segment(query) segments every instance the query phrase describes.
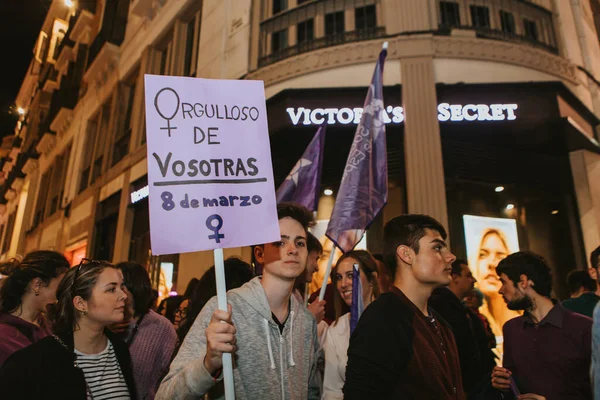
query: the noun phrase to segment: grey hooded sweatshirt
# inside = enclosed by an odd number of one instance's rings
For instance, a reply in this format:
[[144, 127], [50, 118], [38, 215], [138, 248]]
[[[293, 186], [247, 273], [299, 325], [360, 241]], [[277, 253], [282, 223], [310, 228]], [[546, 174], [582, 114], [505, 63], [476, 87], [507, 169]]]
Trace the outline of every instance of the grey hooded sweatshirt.
[[[318, 342], [316, 321], [310, 312], [292, 296], [290, 312], [282, 335], [277, 324], [273, 321], [270, 307], [259, 276], [239, 288], [227, 292], [228, 303], [232, 304], [232, 320], [236, 329], [237, 349], [233, 358], [236, 400], [273, 399], [273, 400], [320, 399], [320, 385], [317, 372], [317, 362], [323, 354]], [[214, 296], [203, 308], [184, 340], [181, 347], [156, 395], [156, 399], [199, 399], [214, 386], [215, 382], [203, 365], [206, 352], [206, 340], [205, 331], [217, 306], [217, 300]], [[224, 398], [224, 394], [214, 398]]]

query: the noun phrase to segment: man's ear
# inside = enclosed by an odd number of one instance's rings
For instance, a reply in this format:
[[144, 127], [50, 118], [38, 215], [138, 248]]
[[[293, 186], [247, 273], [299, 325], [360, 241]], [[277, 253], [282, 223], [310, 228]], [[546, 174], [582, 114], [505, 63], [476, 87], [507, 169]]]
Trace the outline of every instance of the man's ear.
[[535, 283], [531, 280], [524, 274], [522, 274], [521, 273], [520, 278], [518, 285], [524, 290], [528, 288], [529, 287], [534, 287], [535, 285]]
[[397, 247], [396, 252], [396, 256], [402, 261], [406, 264], [411, 265], [413, 264], [413, 251], [409, 246], [403, 245], [401, 245]]
[[593, 280], [596, 281], [598, 280], [598, 273], [596, 269], [591, 267], [589, 268], [588, 269], [588, 273]]
[[254, 255], [257, 262], [262, 265], [264, 264], [264, 245], [258, 245], [254, 247]]

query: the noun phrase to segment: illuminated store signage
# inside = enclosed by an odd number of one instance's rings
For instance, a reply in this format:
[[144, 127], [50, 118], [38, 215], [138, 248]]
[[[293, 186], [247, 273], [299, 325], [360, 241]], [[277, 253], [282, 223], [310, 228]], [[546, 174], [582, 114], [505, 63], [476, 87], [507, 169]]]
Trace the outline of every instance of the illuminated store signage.
[[134, 204], [148, 197], [149, 195], [149, 186], [147, 185], [140, 189], [131, 193], [131, 203]]
[[[481, 121], [511, 121], [517, 119], [516, 111], [518, 108], [518, 104], [470, 104], [464, 105], [456, 104], [442, 103], [438, 105], [438, 120], [441, 122], [460, 122], [464, 121], [468, 122]], [[363, 108], [322, 108], [308, 109], [303, 107], [293, 108], [291, 107], [286, 109], [287, 112], [293, 125], [319, 125], [326, 122], [328, 125], [338, 124], [346, 125], [359, 123], [363, 112]], [[403, 107], [395, 106], [387, 106], [383, 115], [385, 124], [399, 124], [405, 121], [404, 111]]]

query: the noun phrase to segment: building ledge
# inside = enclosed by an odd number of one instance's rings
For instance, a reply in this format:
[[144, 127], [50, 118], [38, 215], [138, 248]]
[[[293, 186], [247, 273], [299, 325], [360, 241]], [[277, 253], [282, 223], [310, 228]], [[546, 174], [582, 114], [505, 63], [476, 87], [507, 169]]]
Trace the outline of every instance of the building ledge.
[[76, 54], [74, 50], [71, 46], [65, 45], [59, 55], [56, 61], [55, 65], [55, 69], [62, 72], [66, 75], [69, 62], [75, 61]]
[[91, 26], [94, 20], [94, 14], [87, 10], [81, 10], [76, 22], [69, 36], [69, 38], [75, 42], [84, 44], [89, 45], [91, 42]]
[[24, 178], [18, 177], [16, 177], [11, 185], [11, 188], [15, 190], [16, 192], [20, 192], [24, 184]]
[[55, 134], [51, 132], [45, 132], [36, 147], [36, 151], [44, 154], [48, 153], [55, 147], [56, 143], [56, 134]]
[[153, 0], [134, 0], [132, 5], [130, 9], [131, 13], [148, 19], [152, 19], [153, 7]]
[[30, 175], [31, 174], [37, 170], [39, 166], [39, 162], [38, 159], [33, 158], [29, 158], [25, 163], [23, 166], [22, 170], [26, 175]]
[[71, 124], [73, 118], [74, 112], [73, 110], [68, 108], [62, 107], [59, 111], [54, 119], [50, 125], [50, 129], [58, 134], [58, 136], [62, 136], [69, 128]]
[[92, 63], [88, 68], [84, 76], [84, 80], [90, 85], [97, 86], [102, 86], [108, 79], [110, 75], [114, 72], [118, 65], [119, 55], [119, 47], [111, 43], [106, 42]]
[[4, 196], [6, 200], [7, 200], [10, 202], [14, 200], [17, 196], [17, 192], [14, 189], [10, 188], [12, 189], [8, 189]]

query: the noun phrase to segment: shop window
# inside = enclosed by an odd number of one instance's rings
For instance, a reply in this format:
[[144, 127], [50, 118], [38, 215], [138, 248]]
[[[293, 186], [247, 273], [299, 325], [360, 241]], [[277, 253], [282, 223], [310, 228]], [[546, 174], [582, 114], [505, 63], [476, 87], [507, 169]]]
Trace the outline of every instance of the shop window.
[[327, 37], [338, 36], [343, 34], [345, 30], [345, 24], [344, 11], [339, 12], [331, 13], [325, 15], [325, 34]]
[[304, 43], [312, 41], [314, 38], [314, 19], [310, 19], [297, 24], [297, 44], [300, 45]]
[[516, 28], [514, 16], [513, 14], [508, 12], [502, 11], [500, 11], [500, 18], [502, 31], [509, 34], [514, 35], [516, 34]]
[[287, 9], [287, 0], [273, 0], [272, 13], [274, 15], [278, 13]]
[[276, 32], [273, 33], [271, 38], [272, 40], [272, 53], [275, 53], [284, 49], [288, 46], [288, 38], [287, 33], [288, 33], [287, 29], [285, 29], [280, 31]]
[[[116, 132], [114, 142], [112, 158], [112, 164], [113, 166], [123, 159], [129, 152], [129, 148], [132, 130], [131, 119], [135, 97], [136, 84], [134, 83], [130, 85], [122, 84], [121, 89], [124, 95], [119, 97], [119, 110], [124, 110], [124, 114], [121, 122]], [[134, 77], [137, 78], [137, 73]]]
[[536, 22], [528, 19], [523, 19], [525, 37], [534, 41], [538, 41], [538, 33], [537, 26]]
[[480, 6], [470, 6], [470, 10], [472, 22], [472, 26], [476, 28], [484, 28], [488, 29], [491, 27], [490, 22], [489, 10], [488, 7]]
[[461, 25], [460, 18], [460, 12], [458, 3], [446, 1], [440, 1], [440, 9], [441, 25], [447, 27], [458, 27]]
[[366, 7], [355, 8], [355, 29], [358, 31], [364, 31], [373, 30], [377, 27], [376, 16], [376, 9], [375, 5], [364, 6]]

